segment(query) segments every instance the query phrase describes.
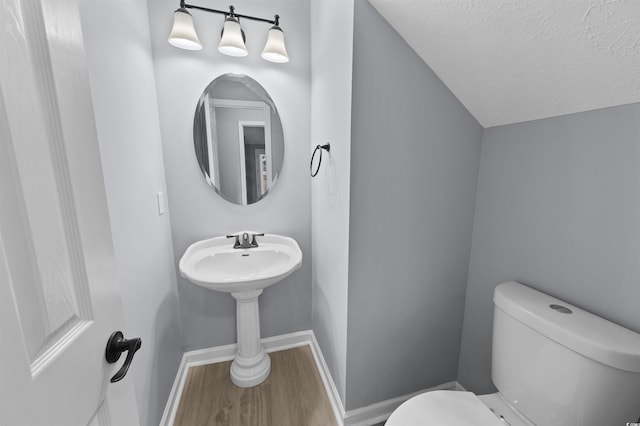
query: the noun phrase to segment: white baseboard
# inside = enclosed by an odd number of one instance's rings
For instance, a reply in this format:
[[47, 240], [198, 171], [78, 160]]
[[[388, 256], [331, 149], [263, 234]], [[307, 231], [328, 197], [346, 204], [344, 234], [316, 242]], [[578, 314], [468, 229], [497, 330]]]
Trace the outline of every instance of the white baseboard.
[[[310, 346], [317, 368], [322, 380], [338, 426], [370, 426], [385, 421], [398, 406], [413, 396], [432, 390], [465, 390], [460, 384], [454, 381], [428, 389], [373, 404], [368, 406], [346, 411], [343, 404], [312, 329], [263, 339], [262, 344], [266, 352], [274, 352], [306, 345]], [[237, 344], [221, 346], [187, 352], [183, 356], [160, 423], [161, 426], [173, 426], [178, 406], [189, 368], [197, 366], [226, 361], [233, 359]]]
[[467, 391], [460, 383], [456, 382], [454, 383], [456, 383], [455, 390], [457, 391], [461, 391], [465, 392]]
[[325, 360], [323, 356], [316, 338], [312, 330], [309, 330], [311, 337], [311, 349], [318, 370], [325, 387], [326, 392], [332, 407], [336, 421], [338, 426], [344, 426], [345, 410], [338, 391]]
[[457, 382], [453, 381], [441, 385], [409, 394], [372, 404], [371, 405], [347, 411], [344, 417], [344, 426], [371, 426], [386, 421], [394, 410], [407, 400], [415, 396], [429, 391], [440, 390], [458, 390], [459, 385]]
[[[289, 349], [306, 345], [310, 345], [312, 353], [339, 426], [343, 425], [342, 419], [344, 411], [335, 386], [327, 368], [312, 330], [307, 330], [288, 334], [261, 339], [262, 344], [266, 352], [274, 352]], [[186, 352], [183, 356], [160, 423], [161, 426], [173, 426], [179, 402], [186, 380], [188, 369], [192, 367], [231, 360], [234, 358], [237, 344], [221, 346]]]

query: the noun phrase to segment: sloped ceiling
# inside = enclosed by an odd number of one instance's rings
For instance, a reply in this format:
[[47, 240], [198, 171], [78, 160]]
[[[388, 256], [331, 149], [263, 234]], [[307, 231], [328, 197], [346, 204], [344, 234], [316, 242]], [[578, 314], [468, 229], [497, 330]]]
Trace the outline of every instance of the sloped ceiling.
[[433, 70], [484, 127], [489, 127], [567, 114], [640, 101], [640, 0], [369, 0], [372, 4]]

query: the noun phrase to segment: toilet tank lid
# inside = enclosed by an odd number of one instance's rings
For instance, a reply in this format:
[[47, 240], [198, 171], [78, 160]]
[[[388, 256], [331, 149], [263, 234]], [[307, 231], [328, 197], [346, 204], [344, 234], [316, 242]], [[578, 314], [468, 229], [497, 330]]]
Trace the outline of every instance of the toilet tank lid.
[[[516, 319], [547, 337], [568, 348], [587, 357], [606, 365], [627, 371], [640, 372], [640, 334], [618, 325], [560, 300], [516, 282], [508, 282], [498, 285], [495, 289], [493, 298], [495, 305]], [[559, 306], [570, 309], [571, 313], [562, 313], [562, 308], [553, 309], [551, 305]]]

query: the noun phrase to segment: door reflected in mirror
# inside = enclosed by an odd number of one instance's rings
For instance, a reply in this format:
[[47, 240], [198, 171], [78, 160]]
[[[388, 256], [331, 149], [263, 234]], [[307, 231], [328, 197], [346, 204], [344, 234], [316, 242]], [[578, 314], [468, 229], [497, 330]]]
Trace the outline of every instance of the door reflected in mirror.
[[250, 77], [238, 74], [225, 74], [210, 82], [200, 98], [195, 112], [193, 132], [196, 157], [205, 179], [212, 188], [225, 199], [236, 204], [245, 205], [254, 203], [265, 197], [277, 182], [284, 158], [284, 140], [282, 126], [277, 110], [270, 96], [262, 86]]

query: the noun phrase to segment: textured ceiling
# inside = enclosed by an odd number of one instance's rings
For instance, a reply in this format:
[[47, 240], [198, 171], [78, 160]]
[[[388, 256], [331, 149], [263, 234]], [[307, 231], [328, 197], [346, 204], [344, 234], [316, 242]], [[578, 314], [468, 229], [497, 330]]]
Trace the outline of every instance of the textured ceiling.
[[488, 127], [549, 117], [640, 101], [640, 0], [369, 0], [376, 8], [435, 72], [484, 127]]

